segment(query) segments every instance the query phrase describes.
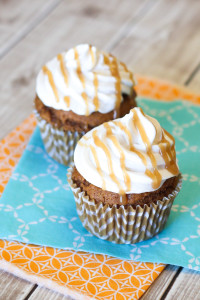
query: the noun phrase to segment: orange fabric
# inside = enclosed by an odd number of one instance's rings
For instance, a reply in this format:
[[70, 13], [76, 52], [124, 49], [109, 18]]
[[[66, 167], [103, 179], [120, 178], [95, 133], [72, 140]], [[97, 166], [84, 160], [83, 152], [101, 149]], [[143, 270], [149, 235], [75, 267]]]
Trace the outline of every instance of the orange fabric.
[[[15, 242], [11, 242], [0, 240], [0, 260], [6, 261], [24, 271], [28, 274], [40, 276], [40, 278], [49, 279], [63, 287], [67, 287], [73, 291], [86, 295], [87, 298], [124, 300], [129, 299], [138, 299], [148, 288], [164, 268], [165, 266], [161, 264], [143, 263], [130, 261], [126, 261], [102, 255], [97, 255], [80, 252], [65, 250], [60, 250], [47, 247], [42, 247]], [[22, 154], [31, 134], [36, 126], [35, 117], [32, 115], [0, 142], [0, 196], [14, 168]], [[196, 103], [200, 103], [200, 95], [195, 95], [190, 92], [183, 89], [158, 80], [137, 76], [138, 82], [137, 91], [139, 95], [155, 99], [171, 100], [178, 99], [185, 99]]]
[[142, 75], [136, 75], [136, 78], [138, 82], [137, 86], [135, 87], [138, 94], [139, 95], [145, 97], [154, 99], [159, 100], [171, 101], [176, 100], [183, 100], [183, 99], [194, 103], [195, 104], [200, 104], [200, 94], [196, 94], [192, 92], [188, 89], [187, 88], [172, 84], [166, 81], [160, 80], [154, 78], [141, 76]]

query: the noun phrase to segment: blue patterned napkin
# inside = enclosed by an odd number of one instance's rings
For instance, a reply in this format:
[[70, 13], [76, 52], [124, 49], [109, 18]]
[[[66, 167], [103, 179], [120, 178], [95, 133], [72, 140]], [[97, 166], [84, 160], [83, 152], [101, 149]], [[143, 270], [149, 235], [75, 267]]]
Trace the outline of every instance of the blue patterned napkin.
[[56, 162], [48, 156], [44, 149], [38, 127], [35, 131], [1, 198], [0, 205], [0, 239], [15, 240], [27, 243], [56, 247], [64, 249], [73, 249], [96, 253], [101, 253], [125, 259], [172, 264], [194, 269], [200, 271], [200, 169], [200, 107], [181, 101], [171, 102], [160, 102], [141, 98], [137, 101], [146, 113], [156, 118], [166, 130], [172, 133], [176, 140], [176, 146], [179, 165], [184, 179], [182, 189], [175, 201], [169, 219], [165, 228], [160, 234], [150, 240], [133, 245], [119, 245], [99, 239], [93, 236], [83, 228], [77, 215], [73, 196], [66, 179], [67, 168]]

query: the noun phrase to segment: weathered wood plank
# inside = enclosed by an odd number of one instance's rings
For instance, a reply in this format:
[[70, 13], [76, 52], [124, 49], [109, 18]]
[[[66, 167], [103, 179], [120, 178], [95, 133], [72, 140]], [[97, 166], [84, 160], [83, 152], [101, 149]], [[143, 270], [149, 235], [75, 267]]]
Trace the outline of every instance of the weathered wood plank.
[[187, 85], [188, 86], [197, 93], [200, 94], [200, 63], [194, 70], [190, 77], [189, 76]]
[[199, 50], [200, 44], [200, 33], [199, 35], [200, 21], [199, 15], [200, 7], [199, 1], [195, 0], [187, 1], [189, 0], [170, 0], [168, 1], [159, 1], [144, 18], [128, 31], [126, 36], [115, 48], [113, 53], [127, 61], [136, 72], [148, 75], [159, 77], [173, 81], [179, 84], [183, 84], [200, 61], [200, 54]]
[[200, 298], [200, 273], [195, 271], [183, 269], [182, 271], [177, 278], [165, 299], [168, 300], [175, 300], [173, 299], [180, 300], [185, 300], [183, 299], [192, 300], [199, 300]]
[[[129, 4], [129, 9], [127, 4], [124, 6], [120, 0], [114, 0], [110, 2], [106, 0], [98, 1], [94, 8], [94, 2], [91, 0], [84, 1], [76, 0], [65, 3], [61, 3], [51, 14], [0, 61], [0, 76], [1, 106], [0, 115], [1, 125], [0, 138], [1, 138], [21, 122], [32, 110], [35, 88], [35, 81], [37, 73], [43, 64], [49, 59], [61, 51], [80, 43], [87, 42], [94, 44], [103, 49], [106, 44], [118, 31], [128, 18], [133, 18], [138, 11], [145, 6], [146, 1], [142, 2], [139, 0], [131, 0], [124, 2]], [[111, 13], [114, 6], [115, 8], [115, 14]], [[134, 13], [130, 8], [134, 7]]]
[[16, 1], [12, 0], [5, 1], [0, 1], [0, 58], [8, 52], [10, 48], [11, 48], [31, 30], [35, 26], [51, 11], [55, 8], [61, 0], [50, 0], [43, 2], [36, 0], [32, 1], [30, 6], [30, 1], [22, 0], [18, 0], [16, 6]]
[[179, 269], [179, 267], [170, 265], [168, 265], [164, 270], [158, 277], [155, 281], [149, 288], [141, 298], [141, 300], [156, 300], [161, 299], [165, 291], [170, 285], [177, 273]]
[[20, 300], [22, 299], [31, 291], [34, 286], [35, 285], [31, 283], [22, 279], [16, 277], [4, 271], [0, 270], [0, 299], [4, 300]]
[[33, 292], [29, 298], [29, 300], [39, 300], [37, 299], [44, 300], [74, 300], [76, 299], [69, 296], [65, 296], [48, 289], [40, 287], [36, 287], [38, 288]]

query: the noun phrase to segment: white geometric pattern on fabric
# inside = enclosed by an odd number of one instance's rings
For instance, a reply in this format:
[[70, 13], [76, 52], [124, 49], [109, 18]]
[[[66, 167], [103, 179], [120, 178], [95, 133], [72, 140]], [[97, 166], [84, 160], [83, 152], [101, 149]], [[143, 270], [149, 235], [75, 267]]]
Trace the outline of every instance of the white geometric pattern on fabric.
[[[0, 211], [3, 211], [7, 213], [12, 213], [18, 224], [16, 228], [17, 235], [11, 234], [7, 236], [2, 236], [1, 239], [17, 240], [20, 238], [24, 243], [30, 242], [26, 236], [31, 228], [32, 227], [48, 220], [49, 222], [64, 224], [64, 223], [68, 224], [69, 229], [74, 233], [74, 247], [79, 248], [85, 240], [83, 236], [73, 227], [73, 223], [77, 221], [77, 216], [70, 218], [71, 219], [66, 218], [66, 215], [60, 216], [54, 215], [50, 215], [43, 203], [44, 198], [53, 192], [56, 192], [60, 189], [67, 191], [70, 189], [65, 177], [63, 181], [56, 173], [58, 169], [58, 164], [50, 158], [46, 152], [40, 147], [28, 144], [26, 150], [32, 153], [40, 155], [47, 162], [48, 166], [46, 170], [39, 174], [29, 177], [23, 174], [15, 173], [11, 174], [11, 179], [15, 181], [21, 182], [25, 185], [27, 185], [30, 190], [32, 190], [33, 194], [31, 202], [25, 202], [15, 207], [7, 204], [0, 203]], [[37, 209], [41, 211], [41, 214], [43, 214], [43, 218], [34, 218], [34, 221], [27, 222], [19, 216], [20, 211], [27, 207], [33, 207], [34, 205]], [[37, 180], [43, 178], [50, 176], [55, 183], [55, 187], [51, 189], [45, 189], [42, 191], [38, 188], [37, 184]], [[84, 236], [91, 236], [91, 234], [89, 233]], [[79, 241], [79, 244], [76, 242]]]

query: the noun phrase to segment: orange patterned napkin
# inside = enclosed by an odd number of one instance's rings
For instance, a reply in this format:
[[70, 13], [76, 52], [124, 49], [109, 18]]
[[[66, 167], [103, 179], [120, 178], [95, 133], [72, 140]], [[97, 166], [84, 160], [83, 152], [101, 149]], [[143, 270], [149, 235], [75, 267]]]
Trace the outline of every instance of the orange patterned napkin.
[[[11, 242], [0, 240], [0, 267], [17, 275], [31, 281], [79, 299], [114, 299], [119, 300], [124, 299], [138, 299], [147, 289], [164, 268], [165, 266], [161, 264], [141, 263], [130, 261], [126, 261], [102, 255], [97, 255], [80, 252], [65, 250], [60, 250], [47, 247], [34, 246], [17, 242]], [[35, 127], [36, 123], [33, 115], [32, 115], [0, 142], [0, 195], [3, 191], [5, 186], [8, 181], [14, 167], [20, 158], [29, 138]], [[196, 95], [186, 90], [155, 79], [150, 79], [138, 76], [138, 82], [137, 91], [139, 95], [151, 98], [158, 99], [172, 100], [177, 99], [185, 99], [196, 103], [200, 103], [200, 96]], [[7, 207], [8, 211], [11, 208]]]

